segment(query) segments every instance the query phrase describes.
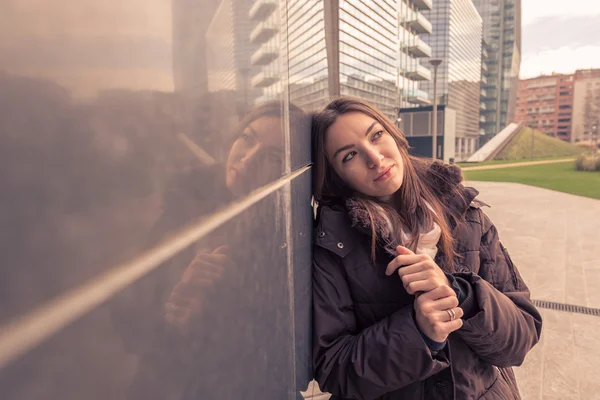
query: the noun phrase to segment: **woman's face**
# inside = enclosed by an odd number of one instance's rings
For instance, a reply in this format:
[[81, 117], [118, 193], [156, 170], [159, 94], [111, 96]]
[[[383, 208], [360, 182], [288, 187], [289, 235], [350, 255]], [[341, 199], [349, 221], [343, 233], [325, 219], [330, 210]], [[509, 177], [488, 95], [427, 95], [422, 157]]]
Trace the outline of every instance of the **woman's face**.
[[251, 122], [234, 142], [228, 157], [226, 168], [226, 184], [234, 195], [242, 195], [280, 177], [282, 173], [283, 161], [283, 139], [282, 122], [279, 117], [261, 117]]
[[351, 112], [340, 116], [328, 130], [326, 134], [325, 148], [330, 165], [344, 182], [355, 190], [365, 195], [377, 198], [383, 201], [388, 201], [391, 197], [402, 185], [404, 169], [402, 156], [394, 139], [376, 120], [367, 115], [360, 112]]

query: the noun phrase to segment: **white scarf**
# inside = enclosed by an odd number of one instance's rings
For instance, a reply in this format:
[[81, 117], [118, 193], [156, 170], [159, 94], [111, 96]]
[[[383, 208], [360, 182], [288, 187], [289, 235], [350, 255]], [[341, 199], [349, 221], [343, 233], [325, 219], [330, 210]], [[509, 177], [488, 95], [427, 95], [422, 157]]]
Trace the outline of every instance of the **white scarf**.
[[[441, 229], [437, 223], [433, 222], [433, 228], [429, 231], [419, 233], [419, 237], [415, 254], [427, 254], [434, 260], [438, 251], [437, 245], [441, 236]], [[398, 243], [407, 243], [411, 242], [412, 237], [402, 229], [401, 232], [401, 239]], [[385, 246], [386, 251], [391, 255], [396, 256], [396, 244], [391, 242]], [[391, 222], [383, 209], [377, 205], [381, 216], [383, 216], [388, 226], [388, 231], [391, 232]], [[427, 207], [433, 212], [433, 208], [427, 203]]]

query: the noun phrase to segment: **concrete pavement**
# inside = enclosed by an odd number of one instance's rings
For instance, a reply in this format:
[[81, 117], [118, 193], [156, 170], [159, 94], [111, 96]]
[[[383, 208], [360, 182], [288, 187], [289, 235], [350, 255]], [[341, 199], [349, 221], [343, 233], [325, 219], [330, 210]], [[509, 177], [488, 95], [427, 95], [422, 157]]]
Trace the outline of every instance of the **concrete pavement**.
[[[484, 209], [498, 227], [501, 238], [531, 291], [533, 299], [544, 300], [600, 308], [600, 200], [591, 199], [515, 183], [474, 182], [470, 184], [479, 190], [481, 199], [493, 207]], [[597, 374], [600, 357], [600, 317], [559, 311], [542, 309], [544, 324], [541, 342], [530, 352], [523, 366], [515, 370], [524, 400], [583, 400], [600, 399], [600, 385]]]

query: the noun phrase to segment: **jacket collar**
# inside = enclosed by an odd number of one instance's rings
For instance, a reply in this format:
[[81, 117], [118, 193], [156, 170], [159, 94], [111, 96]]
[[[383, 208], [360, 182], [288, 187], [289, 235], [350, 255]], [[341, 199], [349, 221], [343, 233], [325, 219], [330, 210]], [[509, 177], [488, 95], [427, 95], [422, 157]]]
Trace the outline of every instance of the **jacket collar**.
[[[346, 207], [340, 204], [328, 206], [319, 206], [317, 218], [317, 227], [314, 240], [316, 245], [327, 249], [343, 258], [361, 241], [359, 233], [370, 235], [370, 231], [353, 226]], [[470, 207], [478, 208], [486, 204], [476, 198], [479, 192], [474, 188], [461, 185], [462, 177], [460, 169], [455, 166], [449, 166], [435, 161], [431, 166], [429, 172], [431, 177], [436, 180], [436, 185], [440, 198], [449, 205], [450, 210], [456, 217], [461, 218]], [[459, 189], [458, 194], [453, 190], [457, 185]]]

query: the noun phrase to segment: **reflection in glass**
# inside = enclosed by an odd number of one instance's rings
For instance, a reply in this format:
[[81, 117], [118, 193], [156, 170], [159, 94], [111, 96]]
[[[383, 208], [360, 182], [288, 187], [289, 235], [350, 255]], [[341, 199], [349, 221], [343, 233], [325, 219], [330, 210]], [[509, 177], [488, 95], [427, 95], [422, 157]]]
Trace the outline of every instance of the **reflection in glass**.
[[[133, 258], [174, 235], [283, 175], [285, 164], [297, 169], [309, 161], [308, 123], [302, 110], [283, 101], [283, 82], [263, 87], [254, 84], [262, 73], [285, 77], [276, 59], [264, 65], [256, 54], [266, 45], [265, 58], [284, 45], [272, 32], [286, 25], [275, 7], [264, 21], [250, 16], [254, 2], [238, 0], [58, 1], [28, 1], [7, 1], [0, 4], [0, 129], [0, 210], [2, 263], [0, 277], [0, 325], [98, 277], [109, 268]], [[295, 396], [293, 314], [290, 297], [288, 237], [291, 230], [284, 217], [290, 210], [282, 191], [274, 192], [99, 307], [0, 371], [0, 396], [4, 400], [55, 399], [59, 400], [242, 398], [287, 398]], [[308, 199], [310, 187], [305, 187], [303, 199]], [[265, 103], [258, 99], [266, 96], [274, 101]]]

